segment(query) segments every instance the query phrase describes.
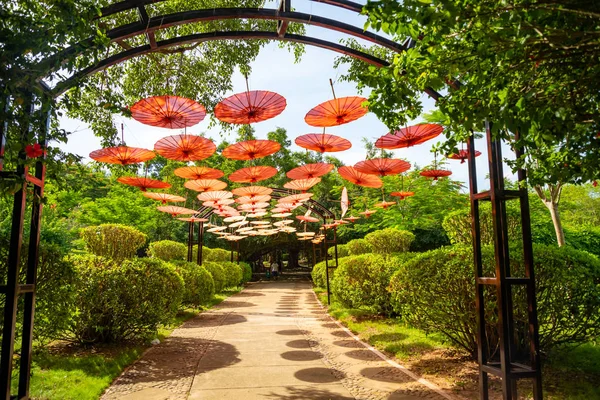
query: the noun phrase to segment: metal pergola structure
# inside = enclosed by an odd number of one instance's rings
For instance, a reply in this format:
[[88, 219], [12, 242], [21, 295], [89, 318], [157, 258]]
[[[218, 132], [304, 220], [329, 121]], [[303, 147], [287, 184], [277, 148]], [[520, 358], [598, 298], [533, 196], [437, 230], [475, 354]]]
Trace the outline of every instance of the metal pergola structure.
[[[490, 191], [477, 192], [473, 135], [469, 141], [469, 172], [473, 243], [476, 279], [476, 310], [478, 321], [478, 349], [480, 380], [480, 399], [488, 400], [488, 373], [501, 377], [504, 400], [517, 399], [516, 382], [522, 378], [533, 379], [534, 400], [542, 400], [538, 328], [529, 208], [527, 192], [523, 185], [518, 191], [505, 190], [503, 180], [500, 141], [491, 135], [491, 122], [486, 122], [486, 135], [489, 159]], [[165, 0], [127, 0], [118, 2], [104, 8], [96, 23], [106, 17], [133, 10], [137, 11], [138, 20], [109, 30], [107, 34], [111, 41], [120, 45], [122, 50], [82, 69], [52, 88], [40, 83], [48, 98], [59, 96], [87, 76], [129, 59], [185, 44], [224, 40], [252, 40], [256, 39], [286, 41], [315, 46], [355, 58], [378, 67], [389, 65], [387, 61], [340, 44], [317, 38], [286, 33], [289, 22], [316, 26], [338, 32], [379, 45], [396, 52], [402, 52], [415, 44], [410, 39], [400, 44], [356, 26], [321, 16], [292, 11], [291, 0], [280, 0], [278, 9], [258, 8], [222, 8], [191, 10], [150, 17], [146, 7]], [[18, 156], [22, 163], [13, 171], [4, 171], [3, 161], [9, 121], [0, 121], [0, 178], [18, 177], [23, 183], [14, 195], [14, 201], [7, 276], [7, 282], [0, 286], [0, 294], [5, 296], [3, 336], [0, 359], [0, 399], [28, 399], [32, 349], [32, 339], [42, 202], [34, 200], [43, 197], [45, 173], [43, 156], [36, 162], [33, 175], [25, 165], [26, 155], [21, 151]], [[200, 22], [221, 21], [231, 19], [276, 20], [277, 28], [273, 31], [214, 31], [181, 36], [165, 40], [157, 40], [155, 32], [171, 27]], [[512, 276], [509, 259], [509, 243], [506, 224], [506, 201], [514, 199], [520, 203], [522, 224], [526, 277]], [[519, 364], [516, 348], [512, 293], [515, 286], [522, 286], [526, 289], [529, 321], [530, 364]], [[483, 276], [479, 219], [479, 205], [480, 201], [490, 201], [492, 206], [495, 256], [495, 276], [489, 277]], [[485, 334], [486, 323], [483, 305], [486, 287], [494, 289], [498, 314], [498, 328], [500, 344], [498, 363], [488, 359]], [[17, 306], [20, 297], [24, 297], [24, 315], [19, 366], [18, 394], [11, 396], [11, 382], [14, 353]], [[95, 41], [90, 39], [63, 51], [48, 60], [42, 60], [39, 67], [50, 77], [63, 61], [75, 58], [86, 49], [95, 49]], [[48, 104], [43, 103], [41, 109], [34, 108], [34, 99], [31, 94], [20, 107], [26, 116], [42, 113], [45, 124], [37, 130], [37, 141], [45, 150], [50, 120]], [[31, 227], [28, 244], [28, 256], [24, 284], [20, 275], [20, 263], [23, 240], [24, 219], [27, 212], [29, 186], [33, 187], [33, 196], [28, 200], [31, 207]], [[360, 13], [364, 5], [348, 0], [306, 0]], [[146, 44], [136, 47], [123, 46], [123, 40], [133, 37], [145, 37]], [[443, 96], [431, 89], [426, 89], [426, 93], [437, 101]], [[0, 98], [0, 106], [6, 109], [13, 99]], [[527, 178], [524, 170], [518, 170], [518, 177], [522, 183]], [[201, 264], [202, 250], [197, 254]], [[21, 129], [35, 129], [31, 126]]]

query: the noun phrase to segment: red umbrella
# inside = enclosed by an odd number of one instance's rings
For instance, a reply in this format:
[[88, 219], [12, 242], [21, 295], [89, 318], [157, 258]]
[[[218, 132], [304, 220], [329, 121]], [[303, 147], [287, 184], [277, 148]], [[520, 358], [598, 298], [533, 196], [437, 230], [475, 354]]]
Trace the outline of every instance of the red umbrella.
[[265, 166], [254, 166], [250, 167], [242, 168], [236, 171], [229, 175], [229, 180], [233, 182], [244, 183], [253, 183], [268, 179], [272, 177], [278, 173], [277, 169], [273, 167]]
[[183, 134], [185, 135], [174, 135], [165, 137], [159, 140], [155, 144], [154, 149], [157, 153], [166, 158], [177, 161], [193, 161], [206, 159], [212, 155], [216, 150], [216, 145], [209, 139], [199, 136]]
[[[276, 212], [286, 212], [284, 211], [280, 211], [278, 210], [286, 209], [290, 211], [300, 206], [303, 203], [300, 201], [294, 201], [296, 202], [282, 203], [278, 203], [276, 208], [271, 211]], [[274, 211], [277, 210], [279, 211]]]
[[433, 180], [438, 180], [438, 178], [446, 177], [451, 176], [452, 172], [447, 170], [431, 169], [433, 170], [425, 170], [421, 172], [420, 171], [420, 175], [428, 178], [433, 178]]
[[306, 149], [316, 151], [321, 153], [328, 152], [338, 152], [347, 150], [352, 147], [351, 142], [341, 137], [323, 133], [319, 134], [316, 133], [312, 134], [306, 134], [298, 137], [294, 140], [297, 145]]
[[148, 189], [164, 189], [169, 188], [172, 186], [165, 182], [158, 180], [151, 179], [143, 177], [121, 177], [116, 180], [123, 184], [138, 187], [144, 192]]
[[300, 194], [296, 194], [283, 197], [278, 200], [278, 203], [293, 203], [302, 202], [307, 200], [311, 198], [313, 195], [312, 193], [302, 193]]
[[221, 181], [216, 179], [200, 179], [196, 180], [190, 180], [184, 183], [184, 186], [189, 189], [200, 192], [217, 191], [221, 190], [227, 187], [227, 183]]
[[267, 202], [271, 200], [271, 196], [269, 195], [256, 195], [252, 197], [248, 196], [243, 196], [236, 198], [236, 202], [240, 204], [251, 204], [261, 202]]
[[90, 153], [89, 157], [96, 161], [100, 162], [125, 165], [143, 162], [153, 159], [156, 155], [153, 151], [145, 149], [125, 146], [119, 146], [117, 147], [103, 148]]
[[210, 201], [214, 200], [219, 201], [217, 200], [232, 198], [233, 196], [232, 192], [226, 191], [210, 191], [199, 194], [197, 197], [199, 201]]
[[311, 163], [313, 164], [308, 164], [295, 168], [291, 170], [286, 174], [288, 178], [293, 179], [307, 179], [319, 177], [328, 173], [334, 168], [334, 164], [322, 163]]
[[423, 143], [438, 136], [443, 130], [442, 126], [435, 124], [420, 124], [401, 129], [392, 133], [388, 133], [377, 140], [375, 144], [376, 147], [384, 149], [395, 149], [409, 147]]
[[303, 179], [293, 180], [284, 184], [283, 188], [305, 192], [320, 182], [322, 178], [311, 178], [307, 179]]
[[279, 151], [281, 147], [279, 143], [269, 140], [250, 140], [248, 141], [240, 142], [229, 146], [223, 150], [222, 155], [227, 158], [237, 160], [250, 160], [264, 157]]
[[144, 196], [151, 199], [161, 201], [163, 205], [164, 204], [168, 202], [184, 202], [186, 199], [183, 197], [175, 195], [164, 193], [146, 192], [142, 194]]
[[232, 193], [238, 196], [243, 196], [252, 197], [264, 195], [270, 195], [274, 191], [270, 188], [262, 186], [250, 186], [246, 187], [243, 187], [232, 189]]
[[375, 204], [375, 207], [377, 207], [381, 208], [386, 209], [391, 206], [397, 204], [394, 202], [388, 202], [384, 200], [385, 201], [383, 201], [379, 203]]
[[359, 162], [353, 167], [358, 171], [363, 173], [382, 176], [395, 175], [407, 171], [410, 167], [410, 163], [400, 159], [382, 158], [376, 158]]
[[360, 217], [350, 216], [351, 217], [346, 217], [345, 220], [350, 221], [352, 223], [353, 223], [358, 220], [360, 219]]
[[366, 187], [378, 188], [382, 187], [383, 183], [380, 178], [376, 176], [363, 173], [359, 171], [352, 167], [346, 166], [338, 168], [338, 172], [342, 178], [354, 184]]
[[406, 191], [398, 191], [390, 193], [390, 195], [395, 197], [399, 197], [400, 200], [402, 200], [408, 197], [414, 196], [414, 192]]
[[335, 228], [340, 225], [336, 222], [328, 224], [324, 224], [323, 227], [326, 229], [330, 229]]
[[365, 115], [369, 110], [361, 104], [368, 100], [362, 97], [354, 96], [349, 97], [335, 98], [320, 104], [309, 111], [305, 117], [305, 122], [309, 125], [317, 127], [328, 127], [340, 125], [356, 120]]
[[176, 96], [163, 95], [165, 96], [156, 96], [143, 99], [134, 104], [131, 108], [132, 117], [143, 124], [173, 129], [182, 128], [192, 126], [203, 120], [206, 114], [205, 108], [194, 100]]
[[216, 105], [214, 112], [216, 118], [224, 122], [236, 124], [249, 124], [264, 121], [279, 115], [286, 108], [286, 100], [280, 95], [276, 93], [268, 91], [246, 91], [246, 92], [235, 94], [223, 100]]
[[365, 216], [365, 218], [369, 218], [370, 216], [376, 212], [376, 210], [368, 210], [368, 209], [363, 212], [358, 213]]
[[319, 222], [319, 219], [314, 217], [304, 215], [303, 215], [296, 216], [296, 218], [301, 221], [308, 222]]
[[156, 208], [160, 211], [168, 213], [172, 215], [173, 216], [184, 214], [194, 214], [198, 211], [192, 209], [176, 206], [160, 206]]
[[[448, 158], [456, 160], [461, 160], [461, 164], [465, 162], [466, 159], [468, 159], [469, 151], [466, 149], [463, 149], [459, 150], [458, 154], [452, 154], [448, 156]], [[481, 156], [481, 152], [477, 151], [475, 151], [475, 157]]]
[[186, 179], [217, 179], [222, 177], [225, 174], [220, 170], [207, 167], [190, 166], [188, 167], [184, 167], [178, 168], [173, 171], [176, 176]]

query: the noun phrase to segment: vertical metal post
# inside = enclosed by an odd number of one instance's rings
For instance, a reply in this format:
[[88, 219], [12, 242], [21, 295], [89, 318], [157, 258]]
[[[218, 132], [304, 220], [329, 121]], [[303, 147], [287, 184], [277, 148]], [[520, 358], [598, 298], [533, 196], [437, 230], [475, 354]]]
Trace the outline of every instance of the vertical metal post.
[[188, 262], [192, 262], [193, 256], [193, 248], [194, 228], [194, 223], [190, 221], [189, 223], [188, 238], [188, 247], [187, 260]]
[[237, 258], [236, 256], [237, 263], [239, 266], [240, 258], [240, 242], [238, 239], [237, 244]]
[[328, 253], [327, 232], [327, 228], [324, 228], [324, 245], [325, 257], [326, 279], [327, 301], [329, 306], [331, 303], [331, 299], [329, 275]]
[[310, 269], [314, 269], [314, 268], [316, 264], [316, 254], [315, 243], [312, 243], [313, 254], [312, 263], [312, 268]]
[[338, 266], [338, 256], [337, 237], [337, 227], [335, 226], [333, 227], [334, 235], [334, 241], [335, 251], [334, 249], [335, 255], [335, 268], [339, 267]]
[[199, 224], [198, 242], [197, 245], [197, 264], [201, 266], [202, 266], [203, 260], [202, 250], [203, 244], [203, 232], [204, 226], [203, 228], [203, 224], [202, 220]]
[[233, 244], [234, 243], [230, 242], [230, 251], [231, 249], [230, 258], [230, 262], [233, 262], [234, 257], [233, 256], [234, 251], [233, 250]]

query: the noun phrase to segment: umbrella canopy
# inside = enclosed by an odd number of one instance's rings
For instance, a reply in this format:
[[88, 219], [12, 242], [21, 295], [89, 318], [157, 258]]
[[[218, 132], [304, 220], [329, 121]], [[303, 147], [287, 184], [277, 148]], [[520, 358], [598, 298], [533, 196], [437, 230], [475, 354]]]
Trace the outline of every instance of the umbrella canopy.
[[255, 210], [267, 208], [270, 204], [266, 202], [260, 202], [258, 203], [253, 203], [243, 204], [238, 207], [239, 210]]
[[375, 207], [377, 207], [385, 209], [389, 208], [391, 206], [397, 204], [394, 202], [388, 202], [384, 200], [385, 201], [383, 201], [379, 203], [375, 204]]
[[281, 146], [278, 142], [267, 140], [251, 140], [247, 141], [239, 142], [229, 146], [223, 150], [222, 155], [227, 158], [237, 160], [251, 160], [261, 158], [272, 154], [280, 150]]
[[394, 175], [407, 171], [410, 167], [410, 163], [401, 159], [381, 158], [375, 158], [359, 162], [354, 167], [355, 169], [363, 173], [381, 176]]
[[246, 186], [248, 187], [243, 187], [232, 189], [233, 194], [241, 197], [242, 196], [252, 197], [264, 195], [270, 195], [274, 191], [270, 188], [262, 186]]
[[346, 217], [345, 220], [350, 221], [352, 223], [353, 223], [358, 220], [360, 219], [360, 217], [350, 216], [351, 217]]
[[293, 169], [287, 172], [287, 178], [298, 180], [299, 179], [309, 179], [319, 177], [324, 175], [333, 170], [334, 166], [333, 164], [325, 163], [313, 163], [311, 164], [307, 164]]
[[333, 223], [325, 224], [322, 226], [326, 229], [336, 228], [336, 227], [340, 225], [336, 222]]
[[175, 206], [160, 206], [156, 208], [160, 211], [171, 214], [172, 216], [190, 214], [194, 214], [198, 211], [195, 210], [183, 207]]
[[317, 127], [328, 127], [341, 125], [358, 119], [364, 116], [368, 111], [367, 107], [361, 105], [368, 99], [362, 97], [354, 96], [348, 97], [336, 98], [320, 104], [309, 111], [305, 117], [305, 122], [309, 125]]
[[259, 218], [264, 216], [267, 215], [267, 211], [266, 213], [263, 209], [263, 211], [252, 213], [246, 214], [247, 217], [252, 218]]
[[251, 167], [241, 168], [229, 175], [229, 180], [233, 182], [244, 183], [253, 183], [268, 179], [272, 177], [278, 173], [277, 169], [273, 167], [267, 166], [253, 166]]
[[161, 201], [163, 205], [164, 204], [168, 202], [184, 202], [186, 199], [183, 197], [175, 195], [165, 193], [145, 192], [144, 191], [143, 196], [144, 196], [151, 199]]
[[428, 178], [433, 178], [433, 180], [438, 180], [438, 178], [446, 177], [451, 176], [452, 172], [448, 170], [432, 169], [430, 170], [425, 170], [421, 172], [420, 171], [420, 175]]
[[303, 193], [299, 194], [295, 194], [280, 198], [278, 201], [279, 204], [289, 203], [293, 203], [302, 202], [307, 200], [311, 198], [313, 195], [312, 193]]
[[276, 211], [274, 210], [279, 210], [286, 209], [290, 211], [298, 207], [302, 204], [302, 201], [298, 200], [297, 201], [288, 203], [278, 203], [276, 208], [273, 209], [272, 212], [288, 212], [286, 211]]
[[178, 177], [186, 179], [217, 179], [223, 177], [224, 173], [220, 170], [207, 167], [190, 166], [188, 167], [183, 167], [175, 169], [173, 172]]
[[156, 96], [143, 99], [134, 104], [131, 108], [132, 117], [143, 124], [160, 127], [175, 129], [183, 128], [195, 125], [204, 119], [206, 112], [205, 108], [194, 100], [177, 96], [164, 95], [162, 96]]
[[233, 196], [232, 192], [226, 191], [210, 191], [199, 194], [197, 197], [199, 201], [209, 201], [214, 200], [219, 201], [217, 200], [232, 198]]
[[414, 192], [408, 191], [398, 191], [390, 193], [391, 196], [397, 197], [401, 200], [406, 199], [404, 198], [414, 196]]
[[123, 165], [134, 164], [147, 161], [153, 159], [156, 155], [153, 151], [145, 149], [125, 146], [119, 146], [117, 147], [113, 147], [96, 150], [90, 153], [89, 157], [94, 160], [100, 162]]
[[274, 208], [270, 211], [273, 213], [283, 213], [291, 211], [294, 207], [289, 208], [287, 207], [279, 207], [279, 206]]
[[274, 226], [282, 227], [286, 225], [292, 224], [294, 221], [289, 219], [286, 219], [273, 223]]
[[195, 223], [196, 222], [208, 222], [209, 220], [205, 218], [193, 217], [184, 217], [182, 218], [177, 218], [178, 220]]
[[208, 229], [207, 232], [214, 233], [214, 232], [218, 232], [226, 230], [228, 228], [225, 226], [215, 226], [215, 227]]
[[168, 183], [158, 180], [151, 179], [143, 177], [120, 177], [116, 180], [123, 184], [138, 187], [144, 192], [148, 189], [166, 189], [172, 186]]
[[381, 137], [376, 141], [375, 146], [384, 149], [395, 149], [409, 147], [423, 143], [438, 136], [443, 131], [443, 127], [441, 125], [433, 124], [418, 124], [398, 130], [392, 133], [389, 133]]
[[258, 225], [270, 225], [270, 222], [266, 221], [252, 221], [251, 224]]
[[245, 218], [242, 216], [234, 216], [226, 218], [222, 221], [229, 223], [230, 222], [243, 221]]
[[[466, 159], [468, 159], [469, 151], [468, 149], [462, 149], [456, 154], [452, 154], [447, 157], [450, 159], [457, 160], [461, 160], [461, 164], [465, 162]], [[477, 151], [475, 151], [474, 156], [477, 157], [481, 155], [481, 152]]]
[[261, 202], [267, 202], [271, 200], [271, 196], [269, 195], [258, 195], [253, 197], [247, 196], [243, 196], [236, 198], [236, 202], [240, 204], [253, 204]]
[[212, 200], [205, 201], [201, 204], [203, 204], [203, 206], [217, 208], [228, 205], [234, 203], [234, 200], [230, 198], [224, 198], [226, 199]]
[[350, 149], [352, 146], [351, 142], [339, 136], [322, 133], [313, 133], [299, 136], [294, 140], [297, 145], [306, 149], [316, 151], [321, 153], [330, 152], [338, 152]]
[[378, 188], [382, 187], [383, 183], [380, 178], [374, 175], [366, 174], [359, 171], [352, 167], [346, 166], [338, 168], [338, 172], [342, 178], [354, 184], [361, 186], [374, 188]]
[[183, 134], [185, 135], [177, 135], [167, 136], [157, 141], [154, 146], [154, 150], [160, 155], [168, 159], [184, 162], [202, 160], [211, 156], [216, 150], [216, 145], [209, 139], [199, 136]]
[[298, 215], [300, 216], [296, 216], [297, 219], [304, 222], [319, 222], [319, 219], [314, 217], [302, 215]]
[[286, 107], [286, 102], [285, 98], [276, 93], [268, 91], [246, 91], [246, 92], [235, 94], [223, 100], [215, 106], [214, 113], [215, 117], [221, 121], [236, 124], [249, 124], [264, 121], [279, 115]]
[[372, 214], [376, 213], [376, 210], [368, 210], [368, 209], [363, 212], [358, 213], [362, 215], [363, 215], [368, 219]]
[[196, 180], [190, 180], [184, 183], [184, 186], [189, 189], [200, 192], [219, 191], [227, 187], [227, 183], [216, 179], [200, 179]]
[[293, 190], [297, 190], [305, 192], [320, 182], [322, 178], [310, 178], [306, 179], [301, 179], [293, 180], [284, 184], [284, 188]]
[[286, 213], [275, 213], [271, 215], [272, 217], [277, 218], [285, 218], [292, 215], [292, 214], [288, 212]]

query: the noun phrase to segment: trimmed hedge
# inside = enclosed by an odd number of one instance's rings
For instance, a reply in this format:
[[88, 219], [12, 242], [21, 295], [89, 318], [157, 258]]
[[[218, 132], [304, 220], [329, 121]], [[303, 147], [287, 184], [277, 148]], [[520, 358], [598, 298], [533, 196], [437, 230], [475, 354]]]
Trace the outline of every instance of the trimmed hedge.
[[222, 262], [220, 263], [224, 270], [225, 274], [225, 288], [237, 287], [242, 283], [243, 275], [243, 271], [241, 266], [234, 262]]
[[203, 262], [203, 265], [206, 269], [211, 275], [214, 281], [215, 293], [221, 293], [226, 286], [227, 281], [225, 269], [223, 267], [220, 263], [212, 262]]
[[251, 265], [245, 262], [240, 262], [240, 267], [241, 265], [243, 273], [242, 280], [242, 284], [244, 284], [252, 280], [253, 272], [251, 266]]
[[347, 248], [350, 256], [360, 255], [373, 252], [373, 248], [371, 244], [365, 239], [354, 239], [347, 243]]
[[[345, 257], [349, 255], [347, 244], [339, 244], [337, 245], [338, 253], [338, 259], [342, 257]], [[328, 248], [328, 253], [330, 257], [335, 257], [335, 248], [336, 247], [332, 246]]]
[[182, 276], [184, 283], [184, 288], [182, 304], [195, 307], [198, 307], [206, 303], [211, 300], [215, 293], [215, 284], [212, 275], [202, 266], [197, 265], [196, 263], [183, 261], [173, 261], [172, 263], [176, 268], [177, 272]]
[[[471, 219], [470, 208], [465, 208], [449, 213], [443, 220], [442, 225], [449, 239], [452, 244], [471, 244], [472, 239], [471, 234]], [[482, 245], [488, 245], [493, 244], [493, 223], [492, 219], [491, 206], [488, 202], [480, 205], [480, 215], [481, 241]], [[516, 241], [520, 240], [522, 236], [520, 220], [520, 211], [514, 207], [507, 207], [506, 211], [507, 215], [507, 221], [508, 237]]]
[[[322, 288], [326, 288], [326, 274], [325, 261], [321, 261], [315, 265], [311, 273], [312, 279], [315, 286]], [[336, 269], [331, 269], [330, 267], [329, 271], [330, 285], [332, 281], [335, 274]], [[346, 257], [342, 258], [338, 258], [338, 264], [341, 264]], [[331, 259], [329, 262], [331, 266]]]
[[[202, 252], [203, 262], [216, 262], [231, 261], [231, 251], [219, 248], [214, 248], [202, 247]], [[197, 260], [197, 246], [194, 246], [193, 251], [193, 261]], [[236, 258], [236, 254], [234, 251], [234, 261]], [[186, 249], [186, 255], [187, 253], [187, 247]]]
[[370, 233], [365, 236], [365, 240], [372, 246], [373, 253], [380, 254], [389, 254], [399, 252], [404, 252], [409, 251], [410, 246], [415, 237], [411, 232], [394, 228], [389, 228], [376, 231]]
[[184, 261], [187, 257], [187, 253], [188, 249], [186, 245], [181, 243], [169, 240], [163, 240], [150, 243], [148, 252], [151, 257], [159, 258], [164, 261], [170, 261], [175, 260]]
[[85, 243], [88, 250], [92, 253], [99, 256], [106, 257], [119, 261], [132, 258], [136, 255], [136, 251], [144, 245], [147, 239], [147, 236], [135, 228], [119, 224], [104, 224], [97, 226], [92, 226], [82, 229], [81, 236]]

